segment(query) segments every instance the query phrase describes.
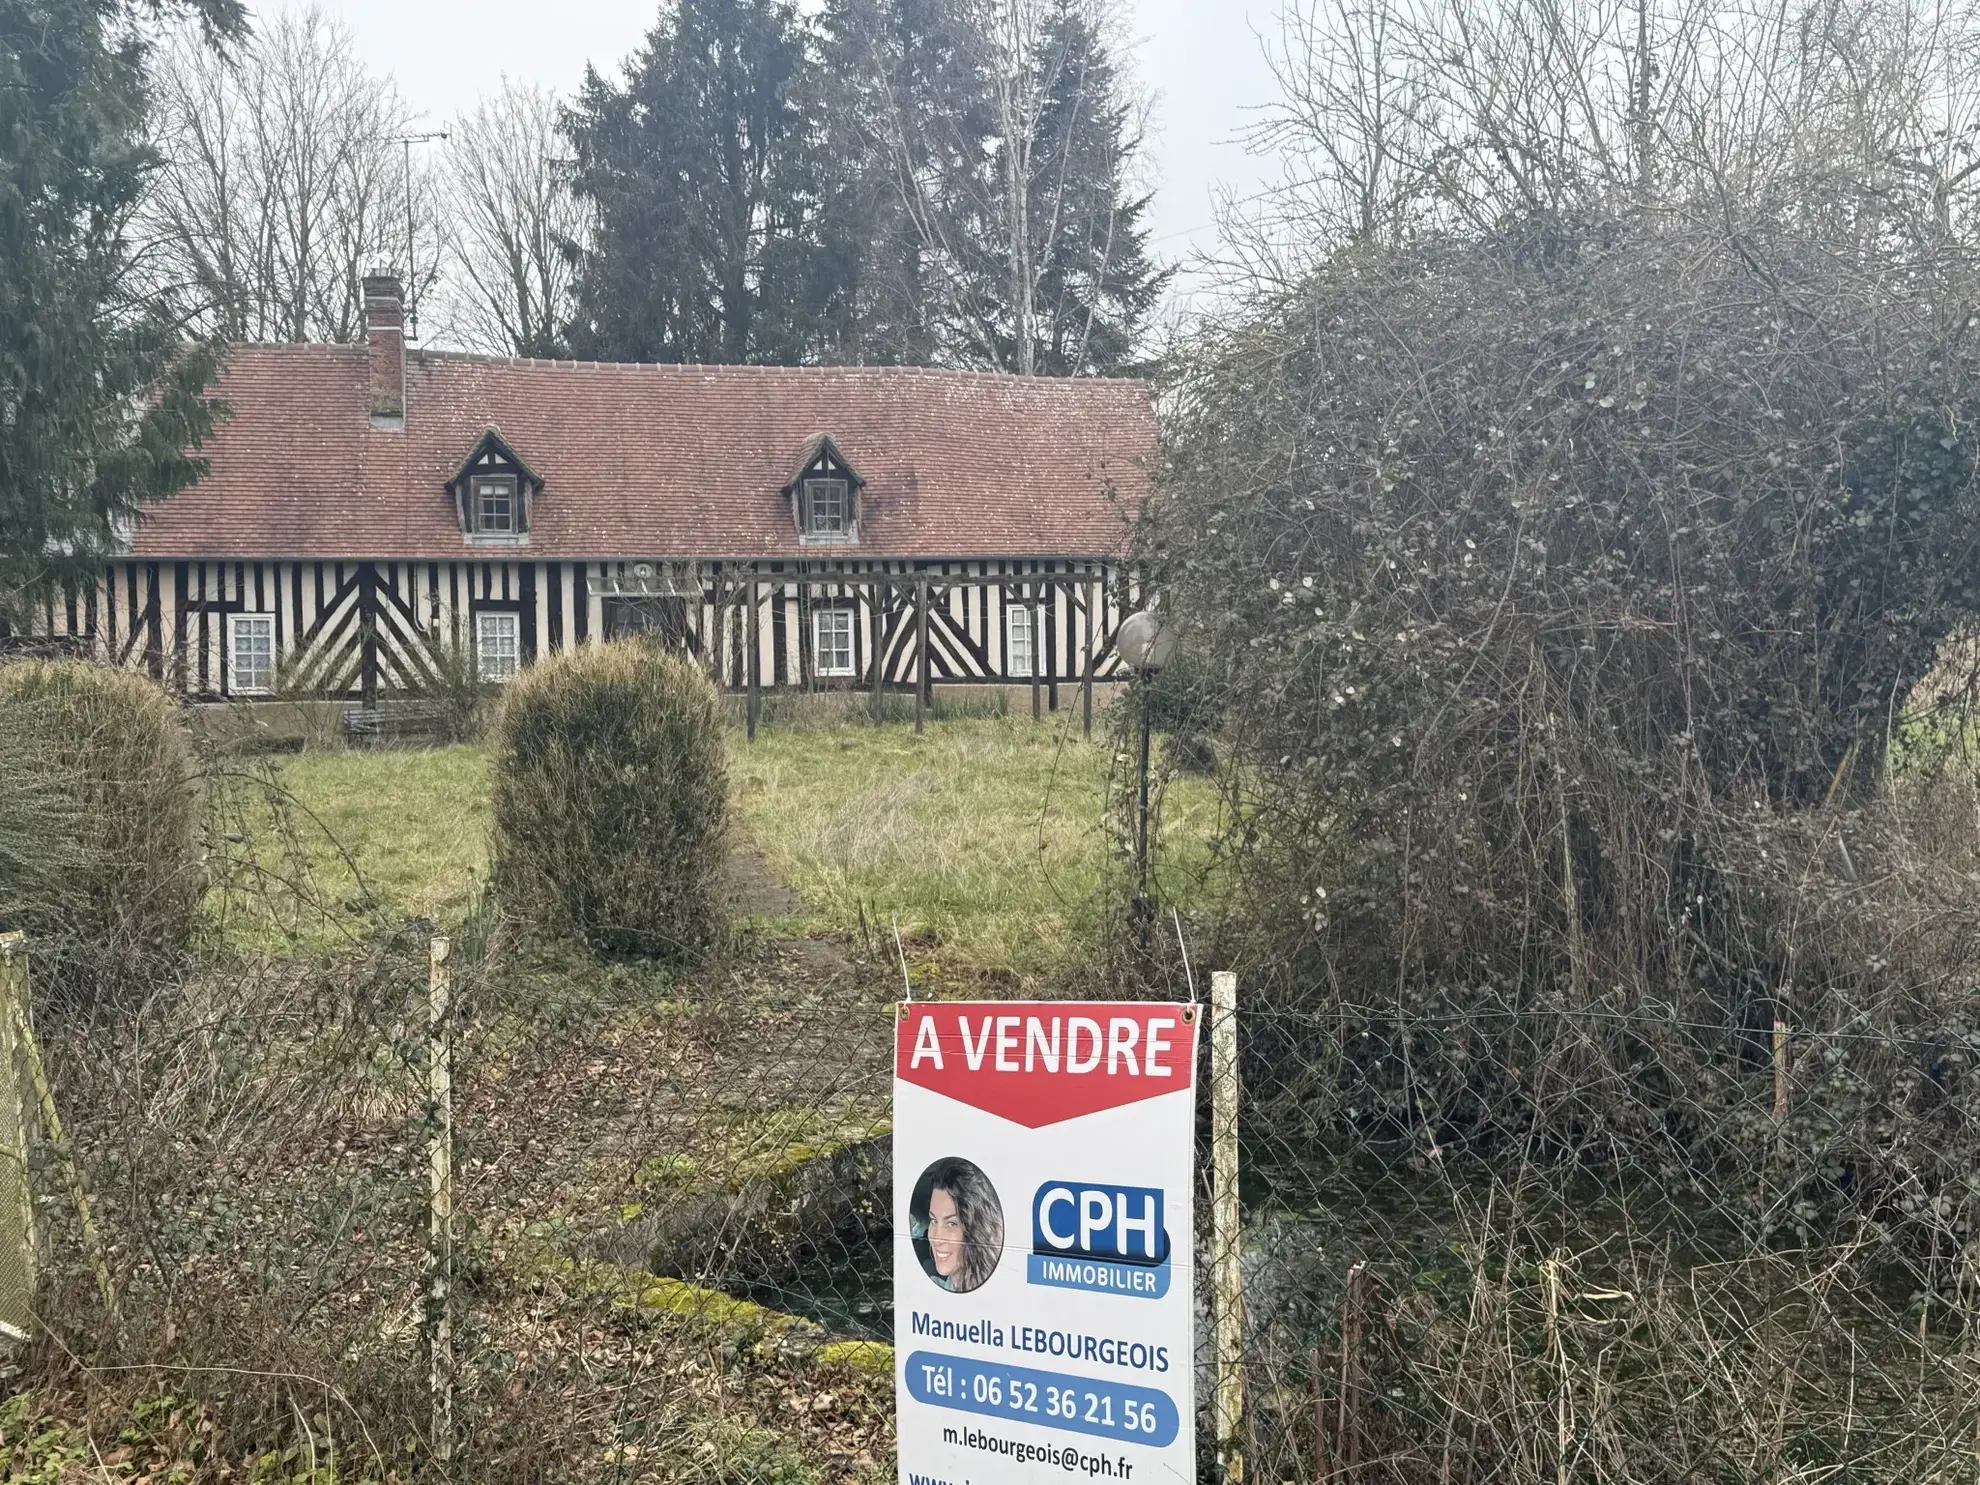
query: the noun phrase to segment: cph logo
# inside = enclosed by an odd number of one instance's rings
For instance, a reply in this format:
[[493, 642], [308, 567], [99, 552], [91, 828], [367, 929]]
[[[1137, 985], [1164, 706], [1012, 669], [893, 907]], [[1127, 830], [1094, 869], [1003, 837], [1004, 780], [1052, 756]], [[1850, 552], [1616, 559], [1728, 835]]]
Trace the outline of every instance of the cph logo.
[[1039, 1188], [1033, 1202], [1034, 1254], [1143, 1265], [1163, 1264], [1169, 1256], [1169, 1243], [1165, 1228], [1163, 1194], [1160, 1189], [1070, 1182], [1049, 1182]]

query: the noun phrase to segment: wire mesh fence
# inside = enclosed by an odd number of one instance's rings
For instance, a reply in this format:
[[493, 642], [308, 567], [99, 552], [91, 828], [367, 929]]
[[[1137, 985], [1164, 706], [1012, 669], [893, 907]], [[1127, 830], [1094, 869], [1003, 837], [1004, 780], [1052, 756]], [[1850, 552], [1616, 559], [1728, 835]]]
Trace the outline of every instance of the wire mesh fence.
[[[30, 1364], [86, 1397], [146, 1386], [175, 1400], [158, 1430], [284, 1443], [290, 1466], [352, 1479], [775, 1481], [891, 1478], [892, 1288], [890, 1089], [896, 987], [885, 964], [816, 964], [814, 945], [759, 945], [713, 983], [438, 947], [415, 928], [332, 965], [207, 966], [126, 1005], [43, 1019], [48, 1074], [101, 1232], [94, 1254], [53, 1161], [35, 1161], [50, 1233]], [[1874, 1029], [1685, 1025], [1724, 1070], [1708, 1140], [1699, 1098], [1678, 1112], [1650, 1066], [1621, 1064], [1668, 1139], [1591, 1124], [1569, 1145], [1556, 1118], [1485, 1139], [1420, 1116], [1432, 1063], [1478, 1029], [1472, 1013], [1402, 1016], [1365, 1005], [1293, 1010], [1239, 1000], [1225, 1056], [1206, 1037], [1199, 1104], [1196, 1399], [1202, 1480], [1390, 1481], [1971, 1480], [1980, 1461], [1980, 1369], [1971, 1317], [1980, 1292], [1967, 1251], [1970, 1168], [1914, 1169], [1912, 1185], [1852, 1194], [1848, 1150], [1882, 1116], [1951, 1121], [1939, 1143], [1955, 1162], [1966, 1130], [1942, 1040]], [[1659, 1031], [1596, 1009], [1534, 1019], [1549, 1069], [1575, 1047], [1593, 1064]]]

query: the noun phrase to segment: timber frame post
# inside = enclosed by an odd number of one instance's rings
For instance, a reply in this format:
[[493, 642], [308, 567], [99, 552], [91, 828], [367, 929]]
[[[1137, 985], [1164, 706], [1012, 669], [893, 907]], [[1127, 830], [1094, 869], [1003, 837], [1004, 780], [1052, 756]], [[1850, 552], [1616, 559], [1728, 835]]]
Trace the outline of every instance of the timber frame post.
[[1031, 707], [1033, 721], [1041, 720], [1043, 715], [1041, 666], [1044, 652], [1042, 641], [1042, 584], [1035, 579], [1027, 586], [1027, 600], [1030, 610], [1030, 652]]
[[761, 640], [759, 611], [760, 584], [753, 570], [747, 593], [747, 607], [744, 624], [747, 650], [746, 738], [753, 743], [756, 737], [760, 708], [761, 657]]
[[[690, 635], [701, 638], [699, 659], [719, 691], [738, 696], [751, 740], [763, 719], [764, 693], [788, 686], [853, 693], [865, 685], [870, 719], [885, 720], [889, 687], [914, 687], [914, 717], [923, 732], [934, 707], [939, 642], [951, 635], [964, 659], [946, 678], [1008, 689], [1029, 682], [1033, 720], [1061, 707], [1062, 682], [1077, 688], [1083, 736], [1091, 740], [1108, 636], [1106, 574], [1089, 564], [1058, 570], [949, 572], [911, 563], [899, 567], [817, 563], [786, 572], [739, 559], [709, 572], [701, 588], [702, 619], [690, 621]], [[812, 619], [820, 602], [854, 611], [852, 667], [820, 678]], [[1013, 670], [1012, 623], [1028, 625], [1029, 671]], [[788, 641], [790, 660], [768, 676], [771, 655]], [[979, 646], [977, 595], [996, 594], [998, 606], [981, 599], [980, 620], [987, 628]], [[778, 610], [795, 593], [795, 633], [789, 608]]]
[[1089, 575], [1083, 586], [1084, 632], [1082, 679], [1082, 730], [1084, 739], [1090, 742], [1093, 730], [1094, 676], [1096, 662], [1095, 637], [1097, 586]]
[[925, 714], [929, 700], [930, 684], [929, 649], [929, 581], [924, 575], [918, 580], [916, 598], [916, 677], [915, 728], [917, 736], [923, 734]]
[[871, 688], [869, 706], [871, 719], [878, 723], [884, 716], [883, 696], [886, 678], [886, 657], [891, 599], [891, 588], [887, 576], [883, 573], [875, 579], [871, 591], [872, 629]]

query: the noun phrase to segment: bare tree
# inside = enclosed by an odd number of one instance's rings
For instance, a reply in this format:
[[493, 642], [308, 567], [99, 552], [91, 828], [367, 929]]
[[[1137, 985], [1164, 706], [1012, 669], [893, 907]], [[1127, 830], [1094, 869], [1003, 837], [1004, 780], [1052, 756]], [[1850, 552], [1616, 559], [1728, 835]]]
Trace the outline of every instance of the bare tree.
[[1260, 217], [1229, 223], [1243, 276], [1276, 277], [1358, 238], [1397, 242], [1424, 232], [1481, 232], [1519, 216], [1589, 217], [1700, 211], [1734, 224], [1758, 212], [1849, 213], [1865, 251], [1894, 232], [1918, 246], [1959, 232], [1979, 161], [1980, 88], [1974, 85], [1980, 11], [1970, 0], [1836, 0], [1763, 7], [1733, 0], [1433, 0], [1372, 7], [1359, 0], [1312, 0], [1289, 14], [1274, 59], [1284, 98], [1252, 134], [1252, 146], [1286, 161], [1285, 185]]
[[565, 246], [583, 240], [588, 214], [568, 184], [561, 158], [571, 147], [558, 133], [559, 104], [552, 92], [505, 79], [499, 91], [455, 123], [447, 156], [448, 214], [453, 225], [451, 262], [457, 273], [447, 288], [451, 331], [471, 346], [500, 354], [547, 355], [559, 348], [570, 313], [574, 267]]
[[217, 327], [231, 338], [351, 341], [362, 331], [361, 278], [377, 266], [397, 267], [416, 291], [437, 273], [435, 191], [417, 165], [409, 183], [402, 143], [413, 115], [391, 81], [372, 76], [357, 58], [349, 32], [316, 9], [276, 14], [239, 58], [222, 58], [187, 41], [166, 51], [159, 70], [158, 144], [164, 159], [150, 202], [150, 221], [168, 271], [203, 289]]

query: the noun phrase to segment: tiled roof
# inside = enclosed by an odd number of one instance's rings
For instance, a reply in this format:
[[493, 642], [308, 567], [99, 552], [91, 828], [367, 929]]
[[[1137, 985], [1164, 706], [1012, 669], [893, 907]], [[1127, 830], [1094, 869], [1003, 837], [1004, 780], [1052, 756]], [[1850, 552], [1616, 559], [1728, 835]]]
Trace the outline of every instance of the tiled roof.
[[[1128, 524], [1146, 492], [1157, 437], [1148, 385], [1128, 380], [1044, 379], [900, 368], [694, 367], [511, 360], [419, 351], [408, 352], [405, 430], [371, 427], [364, 346], [236, 347], [216, 390], [234, 409], [205, 447], [212, 473], [197, 485], [149, 508], [133, 540], [137, 555], [166, 557], [441, 558], [488, 552], [464, 543], [445, 484], [490, 424], [545, 481], [533, 505], [528, 554], [541, 557], [1104, 556], [1124, 551]], [[801, 547], [783, 490], [808, 440], [827, 434], [862, 479], [857, 547]]]

